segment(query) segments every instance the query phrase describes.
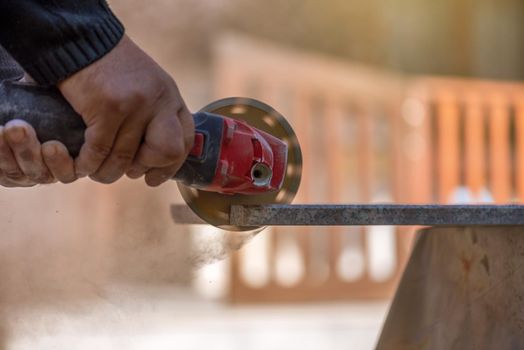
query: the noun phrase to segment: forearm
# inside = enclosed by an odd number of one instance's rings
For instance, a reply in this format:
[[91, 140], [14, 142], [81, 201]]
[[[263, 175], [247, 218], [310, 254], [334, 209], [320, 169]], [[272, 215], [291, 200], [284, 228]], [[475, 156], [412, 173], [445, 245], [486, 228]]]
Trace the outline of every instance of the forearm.
[[113, 48], [121, 39], [124, 31], [123, 27], [116, 17], [112, 14], [105, 1], [99, 0], [0, 0], [0, 43], [24, 69], [30, 75], [39, 83], [45, 85], [53, 85], [85, 67], [103, 56]]

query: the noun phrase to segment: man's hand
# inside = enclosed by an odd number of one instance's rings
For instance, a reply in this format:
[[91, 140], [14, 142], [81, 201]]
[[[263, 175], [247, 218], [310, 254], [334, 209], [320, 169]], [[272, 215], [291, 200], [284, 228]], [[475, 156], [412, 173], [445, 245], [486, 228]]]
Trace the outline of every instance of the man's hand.
[[78, 113], [82, 116], [87, 126], [85, 134], [85, 142], [75, 163], [76, 173], [78, 177], [89, 176], [96, 181], [111, 184], [127, 172], [128, 177], [137, 178], [145, 174], [145, 179], [148, 185], [153, 186], [159, 185], [173, 176], [185, 160], [192, 146], [194, 138], [194, 129], [193, 118], [182, 99], [175, 83], [166, 72], [128, 38], [124, 37], [120, 43], [104, 57], [63, 81], [58, 86], [64, 96]]
[[64, 145], [56, 141], [50, 141], [41, 145], [36, 136], [34, 129], [27, 123], [21, 120], [14, 120], [9, 122], [4, 126], [0, 126], [0, 185], [7, 187], [29, 187], [38, 184], [45, 184], [57, 181], [68, 183], [75, 181], [74, 162]]

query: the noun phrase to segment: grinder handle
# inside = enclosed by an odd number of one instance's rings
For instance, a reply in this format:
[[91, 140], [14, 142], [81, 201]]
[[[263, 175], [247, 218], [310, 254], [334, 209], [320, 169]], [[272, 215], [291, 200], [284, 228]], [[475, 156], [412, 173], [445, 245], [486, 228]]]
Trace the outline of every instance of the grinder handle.
[[[80, 149], [84, 142], [84, 133], [86, 126], [82, 118], [63, 97], [58, 89], [39, 86], [32, 84], [9, 81], [0, 81], [0, 125], [4, 125], [12, 119], [21, 119], [29, 123], [35, 130], [39, 141], [43, 143], [52, 140], [57, 140], [64, 144], [73, 158], [79, 154]], [[203, 157], [197, 157], [190, 156], [183, 165], [181, 171], [175, 176], [175, 180], [190, 184], [194, 183], [194, 172], [186, 170], [193, 167], [190, 163], [202, 163]], [[202, 113], [194, 114], [195, 122], [203, 119]], [[199, 133], [198, 126], [203, 124], [199, 121], [196, 128]]]

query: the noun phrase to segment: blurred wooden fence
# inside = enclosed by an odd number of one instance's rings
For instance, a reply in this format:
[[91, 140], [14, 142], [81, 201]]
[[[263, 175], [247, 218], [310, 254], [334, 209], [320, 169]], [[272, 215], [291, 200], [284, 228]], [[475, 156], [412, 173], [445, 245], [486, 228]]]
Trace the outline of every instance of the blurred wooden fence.
[[[296, 131], [304, 153], [303, 181], [295, 203], [359, 203], [380, 202], [431, 203], [495, 201], [499, 203], [514, 201], [524, 196], [524, 85], [466, 80], [406, 77], [367, 67], [302, 53], [239, 37], [226, 37], [217, 44], [215, 59], [215, 97], [246, 96], [258, 98], [272, 105], [289, 119]], [[396, 227], [289, 227], [273, 229], [263, 234], [232, 258], [230, 296], [232, 301], [305, 301], [384, 298], [392, 295], [407, 257], [412, 236], [412, 228]]]
[[524, 199], [524, 84], [517, 84], [471, 80], [424, 78], [410, 81], [406, 91], [405, 103], [418, 105], [420, 122], [413, 124], [408, 122], [406, 126], [425, 140], [426, 145], [418, 162], [414, 162], [407, 174], [414, 176], [416, 169], [425, 169], [424, 180], [417, 188], [418, 194], [412, 191], [412, 195], [415, 200], [433, 200], [441, 202], [460, 201], [493, 201], [499, 203], [515, 202]]

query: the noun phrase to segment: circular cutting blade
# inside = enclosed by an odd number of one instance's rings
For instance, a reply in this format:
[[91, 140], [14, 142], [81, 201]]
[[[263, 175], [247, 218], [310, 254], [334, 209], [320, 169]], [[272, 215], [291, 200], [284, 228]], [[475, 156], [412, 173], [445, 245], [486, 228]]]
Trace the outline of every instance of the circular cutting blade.
[[302, 167], [302, 155], [296, 134], [283, 116], [271, 107], [259, 101], [248, 98], [227, 98], [212, 103], [200, 110], [247, 122], [251, 126], [266, 132], [276, 137], [286, 143], [288, 147], [287, 167], [283, 185], [279, 191], [253, 195], [230, 195], [200, 190], [177, 183], [182, 196], [190, 208], [201, 218], [206, 222], [219, 228], [231, 231], [253, 231], [261, 227], [255, 227], [233, 226], [229, 224], [229, 214], [231, 205], [254, 205], [284, 203], [290, 203], [296, 195], [300, 183]]

